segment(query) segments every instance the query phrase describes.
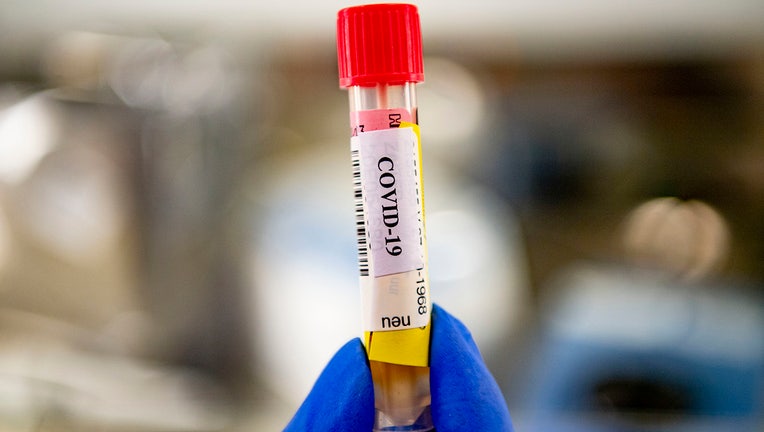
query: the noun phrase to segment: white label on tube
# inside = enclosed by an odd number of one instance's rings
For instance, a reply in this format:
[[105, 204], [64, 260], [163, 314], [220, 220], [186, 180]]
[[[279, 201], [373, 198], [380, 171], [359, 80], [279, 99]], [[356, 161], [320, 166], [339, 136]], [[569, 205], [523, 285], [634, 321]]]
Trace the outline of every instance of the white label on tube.
[[423, 215], [419, 169], [419, 148], [418, 137], [412, 128], [394, 128], [361, 133], [351, 139], [351, 149], [357, 153], [363, 197], [363, 212], [365, 220], [366, 249], [364, 253], [368, 261], [368, 277], [362, 272], [361, 283], [364, 329], [370, 331], [395, 330], [425, 326], [429, 321], [429, 295], [426, 281]]

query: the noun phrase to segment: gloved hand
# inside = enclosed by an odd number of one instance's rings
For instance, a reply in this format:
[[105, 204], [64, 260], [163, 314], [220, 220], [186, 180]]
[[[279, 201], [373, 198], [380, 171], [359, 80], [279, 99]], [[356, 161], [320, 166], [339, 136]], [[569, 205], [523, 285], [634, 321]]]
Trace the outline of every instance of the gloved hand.
[[[432, 319], [432, 332], [430, 352], [431, 411], [437, 432], [460, 432], [467, 431], [490, 432], [512, 432], [512, 427], [509, 412], [499, 387], [487, 368], [469, 331], [461, 322], [438, 306], [434, 305]], [[329, 362], [304, 402], [286, 428], [284, 432], [343, 432], [364, 432], [372, 430], [374, 417], [373, 386], [365, 351], [360, 339], [356, 338], [344, 345]]]

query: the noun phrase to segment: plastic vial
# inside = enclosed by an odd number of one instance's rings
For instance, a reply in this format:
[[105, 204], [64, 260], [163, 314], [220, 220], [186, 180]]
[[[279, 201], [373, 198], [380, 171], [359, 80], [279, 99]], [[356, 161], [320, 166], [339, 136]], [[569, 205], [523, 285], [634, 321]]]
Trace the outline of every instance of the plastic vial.
[[352, 7], [341, 10], [338, 15], [337, 37], [340, 86], [349, 90], [351, 141], [355, 193], [364, 340], [370, 363], [375, 395], [375, 431], [434, 431], [430, 410], [429, 362], [430, 303], [424, 223], [424, 202], [416, 95], [416, 84], [424, 80], [420, 23], [416, 7], [408, 4], [378, 4]]

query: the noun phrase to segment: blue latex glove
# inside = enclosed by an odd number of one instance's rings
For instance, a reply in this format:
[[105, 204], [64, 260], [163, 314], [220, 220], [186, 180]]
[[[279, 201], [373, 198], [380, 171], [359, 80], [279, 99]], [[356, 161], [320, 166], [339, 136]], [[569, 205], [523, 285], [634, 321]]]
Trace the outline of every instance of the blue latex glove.
[[[496, 432], [513, 431], [510, 416], [503, 396], [496, 382], [488, 370], [468, 329], [458, 320], [435, 304], [432, 319], [432, 336], [430, 352], [431, 394], [432, 398], [431, 411], [437, 432]], [[321, 374], [304, 402], [286, 428], [285, 432], [309, 431], [314, 432], [364, 432], [372, 430], [374, 415], [373, 386], [365, 351], [360, 340], [356, 338], [350, 341], [337, 352]]]

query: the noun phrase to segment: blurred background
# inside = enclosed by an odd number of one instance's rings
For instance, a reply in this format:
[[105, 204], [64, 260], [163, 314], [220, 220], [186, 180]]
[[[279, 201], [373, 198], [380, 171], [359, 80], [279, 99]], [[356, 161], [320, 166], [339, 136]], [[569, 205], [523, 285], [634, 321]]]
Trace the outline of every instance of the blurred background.
[[[276, 3], [196, 0], [28, 1], [6, 0], [0, 3], [0, 431], [210, 431], [281, 430], [333, 353], [361, 330], [353, 225], [346, 93], [337, 87], [335, 12], [353, 2], [284, 0]], [[504, 392], [519, 431], [752, 431], [764, 429], [764, 57], [764, 3], [758, 0], [646, 2], [478, 1], [468, 3], [446, 0], [419, 4], [424, 37], [426, 81], [419, 89], [433, 299], [467, 323]]]

